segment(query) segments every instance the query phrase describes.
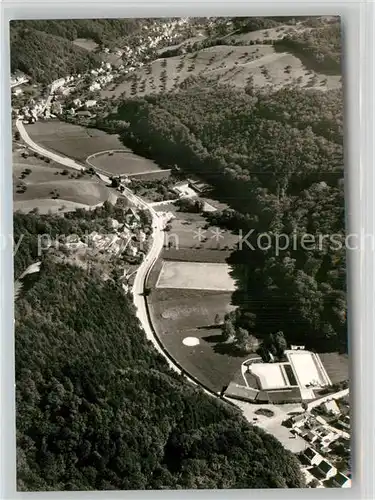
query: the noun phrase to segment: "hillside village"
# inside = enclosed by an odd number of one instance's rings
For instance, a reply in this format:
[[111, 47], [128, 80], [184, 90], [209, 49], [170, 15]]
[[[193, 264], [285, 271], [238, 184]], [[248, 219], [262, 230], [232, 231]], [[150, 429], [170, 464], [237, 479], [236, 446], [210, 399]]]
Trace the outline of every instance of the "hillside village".
[[91, 99], [75, 98], [72, 106], [63, 102], [65, 98], [75, 91], [81, 94], [98, 92], [115, 79], [126, 75], [143, 66], [145, 62], [151, 58], [151, 53], [162, 44], [169, 45], [178, 40], [181, 35], [181, 29], [188, 23], [187, 19], [180, 19], [175, 21], [153, 24], [149, 26], [145, 25], [141, 34], [131, 37], [131, 44], [120, 49], [103, 47], [102, 51], [104, 55], [115, 54], [123, 63], [115, 65], [103, 61], [99, 67], [90, 71], [87, 75], [67, 75], [51, 83], [49, 98], [32, 99], [25, 105], [18, 108], [17, 99], [22, 97], [23, 91], [20, 86], [30, 80], [26, 75], [11, 75], [12, 98], [14, 102], [12, 106], [13, 115], [24, 120], [24, 123], [34, 123], [39, 118], [54, 118], [64, 112], [74, 115], [76, 111], [86, 111], [96, 105], [96, 100]]

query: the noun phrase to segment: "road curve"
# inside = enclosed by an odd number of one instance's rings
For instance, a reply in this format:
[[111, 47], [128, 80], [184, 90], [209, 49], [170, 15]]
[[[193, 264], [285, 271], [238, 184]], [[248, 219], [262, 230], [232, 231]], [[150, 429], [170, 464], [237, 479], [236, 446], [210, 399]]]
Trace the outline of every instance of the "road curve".
[[69, 158], [50, 151], [35, 143], [30, 137], [27, 132], [21, 119], [16, 119], [16, 126], [22, 138], [27, 145], [34, 151], [64, 166], [77, 170], [81, 171], [86, 168], [74, 160]]
[[[152, 245], [142, 263], [137, 270], [132, 289], [133, 297], [133, 302], [136, 308], [136, 314], [143, 328], [147, 339], [152, 343], [154, 347], [166, 360], [170, 368], [179, 374], [183, 373], [186, 379], [191, 383], [199, 387], [208, 395], [222, 400], [223, 402], [240, 409], [245, 419], [252, 423], [252, 422], [237, 402], [222, 398], [217, 394], [207, 388], [201, 383], [193, 378], [184, 370], [163, 350], [155, 333], [148, 313], [146, 299], [144, 295], [144, 290], [147, 278], [155, 262], [159, 256], [163, 247], [164, 239], [164, 231], [163, 220], [160, 213], [156, 212], [152, 205], [146, 202], [136, 195], [128, 188], [124, 186], [124, 194], [137, 206], [149, 210], [152, 216]], [[64, 157], [46, 150], [31, 140], [25, 129], [21, 120], [17, 120], [16, 125], [24, 141], [35, 151], [65, 166], [81, 170], [83, 167], [70, 158]], [[110, 177], [99, 173], [96, 175], [106, 182], [110, 182]]]

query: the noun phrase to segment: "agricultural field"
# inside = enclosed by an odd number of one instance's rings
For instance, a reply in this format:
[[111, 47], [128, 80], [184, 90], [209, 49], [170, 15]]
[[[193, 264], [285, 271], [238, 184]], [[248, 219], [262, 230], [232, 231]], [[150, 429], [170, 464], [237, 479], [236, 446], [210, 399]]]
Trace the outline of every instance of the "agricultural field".
[[83, 163], [84, 164], [88, 156], [98, 152], [114, 149], [124, 149], [117, 135], [111, 135], [96, 129], [90, 129], [76, 125], [55, 120], [48, 121], [39, 121], [31, 125], [25, 127], [32, 140], [49, 150], [65, 155]]
[[160, 272], [156, 287], [159, 288], [205, 290], [220, 291], [233, 291], [236, 289], [235, 282], [231, 276], [231, 268], [226, 264], [222, 263], [218, 263], [170, 261], [165, 261]]
[[88, 159], [89, 163], [95, 168], [98, 168], [112, 175], [128, 175], [159, 172], [161, 170], [156, 163], [146, 158], [136, 155], [130, 150], [123, 149], [123, 151], [107, 152], [95, 154]]
[[75, 171], [43, 164], [41, 160], [32, 157], [25, 159], [15, 152], [13, 164], [13, 200], [14, 209], [28, 212], [37, 207], [41, 213], [60, 211], [69, 211], [78, 208], [88, 208], [113, 198], [114, 193], [95, 177], [80, 174]]
[[254, 86], [262, 88], [271, 87], [273, 91], [285, 86], [296, 85], [301, 87], [318, 89], [323, 91], [341, 87], [341, 79], [339, 75], [328, 75], [310, 70], [305, 67], [299, 58], [288, 52], [277, 52], [268, 41], [277, 40], [288, 34], [310, 31], [312, 29], [307, 27], [282, 26], [274, 29], [261, 30], [239, 35], [229, 36], [237, 43], [243, 42], [243, 45], [221, 45], [205, 48], [194, 53], [187, 53], [168, 58], [160, 58], [132, 73], [127, 75], [124, 81], [114, 88], [103, 90], [101, 97], [138, 96], [171, 91], [177, 87], [190, 76], [201, 76], [212, 80], [242, 88], [251, 82]]
[[169, 248], [174, 248], [178, 250], [182, 249], [207, 250], [213, 251], [214, 250], [226, 251], [234, 249], [239, 240], [239, 236], [228, 231], [217, 227], [208, 225], [203, 215], [199, 214], [195, 214], [177, 211], [175, 206], [174, 211], [170, 210], [170, 205], [164, 206], [160, 206], [175, 216], [170, 223], [170, 229], [166, 234], [166, 243], [170, 242]]
[[207, 387], [216, 392], [221, 391], [224, 385], [228, 385], [239, 368], [242, 362], [248, 359], [249, 355], [242, 357], [230, 352], [229, 345], [222, 341], [220, 327], [215, 324], [215, 318], [218, 313], [222, 318], [226, 312], [233, 310], [230, 293], [214, 293], [205, 291], [173, 290], [156, 289], [152, 292], [148, 299], [150, 313], [160, 341], [168, 352], [183, 368]]

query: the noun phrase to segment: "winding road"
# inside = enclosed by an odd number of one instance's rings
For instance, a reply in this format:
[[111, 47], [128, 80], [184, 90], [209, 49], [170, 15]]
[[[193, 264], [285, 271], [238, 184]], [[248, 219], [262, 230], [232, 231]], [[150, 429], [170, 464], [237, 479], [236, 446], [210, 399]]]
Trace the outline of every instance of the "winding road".
[[32, 140], [27, 132], [21, 119], [16, 119], [16, 126], [24, 142], [34, 151], [64, 166], [77, 170], [82, 171], [85, 167], [74, 160], [69, 158], [50, 151], [41, 146], [37, 144]]
[[[131, 190], [124, 186], [123, 194], [138, 207], [149, 210], [152, 216], [152, 244], [150, 249], [136, 273], [132, 291], [133, 295], [133, 301], [136, 308], [136, 314], [145, 332], [147, 340], [151, 341], [156, 350], [165, 358], [170, 368], [181, 374], [181, 369], [164, 351], [154, 333], [147, 310], [146, 299], [144, 295], [144, 288], [148, 276], [163, 247], [164, 239], [164, 224], [163, 217], [158, 213], [154, 209], [151, 205], [134, 194]], [[80, 170], [84, 167], [73, 160], [67, 157], [54, 153], [35, 143], [28, 134], [21, 120], [17, 120], [16, 125], [24, 141], [31, 149], [48, 158], [64, 166]], [[97, 174], [103, 181], [109, 183], [111, 182], [108, 176], [101, 174]], [[206, 393], [212, 396], [216, 396], [216, 394], [207, 390], [201, 386]], [[185, 374], [187, 379], [197, 386], [197, 382]]]
[[[146, 337], [154, 347], [166, 360], [170, 368], [180, 374], [183, 373], [186, 379], [193, 384], [199, 386], [208, 395], [219, 398], [219, 395], [209, 390], [199, 382], [191, 377], [164, 351], [155, 333], [149, 317], [144, 291], [148, 276], [161, 252], [164, 244], [164, 230], [165, 220], [161, 214], [155, 211], [152, 203], [148, 203], [137, 196], [128, 188], [124, 186], [123, 194], [138, 207], [149, 210], [152, 216], [152, 245], [136, 273], [132, 289], [133, 301], [136, 308], [136, 314], [144, 330]], [[258, 417], [256, 424], [272, 434], [287, 448], [296, 453], [306, 448], [307, 444], [302, 438], [290, 440], [290, 431], [281, 425], [289, 410], [298, 410], [302, 405], [288, 405], [284, 408], [272, 407], [276, 415], [272, 418], [261, 417], [255, 413], [257, 409], [271, 405], [257, 405], [224, 398], [223, 401], [236, 407], [240, 410], [247, 421], [254, 425], [254, 417]], [[32, 141], [20, 120], [15, 123], [24, 141], [28, 144], [30, 148], [64, 166], [81, 170], [83, 167], [71, 159], [49, 151]], [[312, 407], [326, 400], [347, 394], [347, 389], [337, 394], [332, 394], [315, 403], [309, 403]], [[109, 184], [111, 178], [98, 172], [98, 177]]]

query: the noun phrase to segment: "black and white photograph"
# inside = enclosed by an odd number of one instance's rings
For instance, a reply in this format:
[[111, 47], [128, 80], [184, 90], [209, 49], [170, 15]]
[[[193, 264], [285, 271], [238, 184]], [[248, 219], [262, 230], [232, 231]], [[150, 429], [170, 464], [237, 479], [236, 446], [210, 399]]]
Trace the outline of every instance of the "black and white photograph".
[[350, 488], [352, 480], [346, 253], [358, 243], [346, 230], [344, 163], [343, 35], [340, 17], [333, 16], [285, 17], [220, 17], [14, 20], [10, 24], [14, 269], [14, 311], [17, 472], [17, 491], [66, 491], [329, 488]]

